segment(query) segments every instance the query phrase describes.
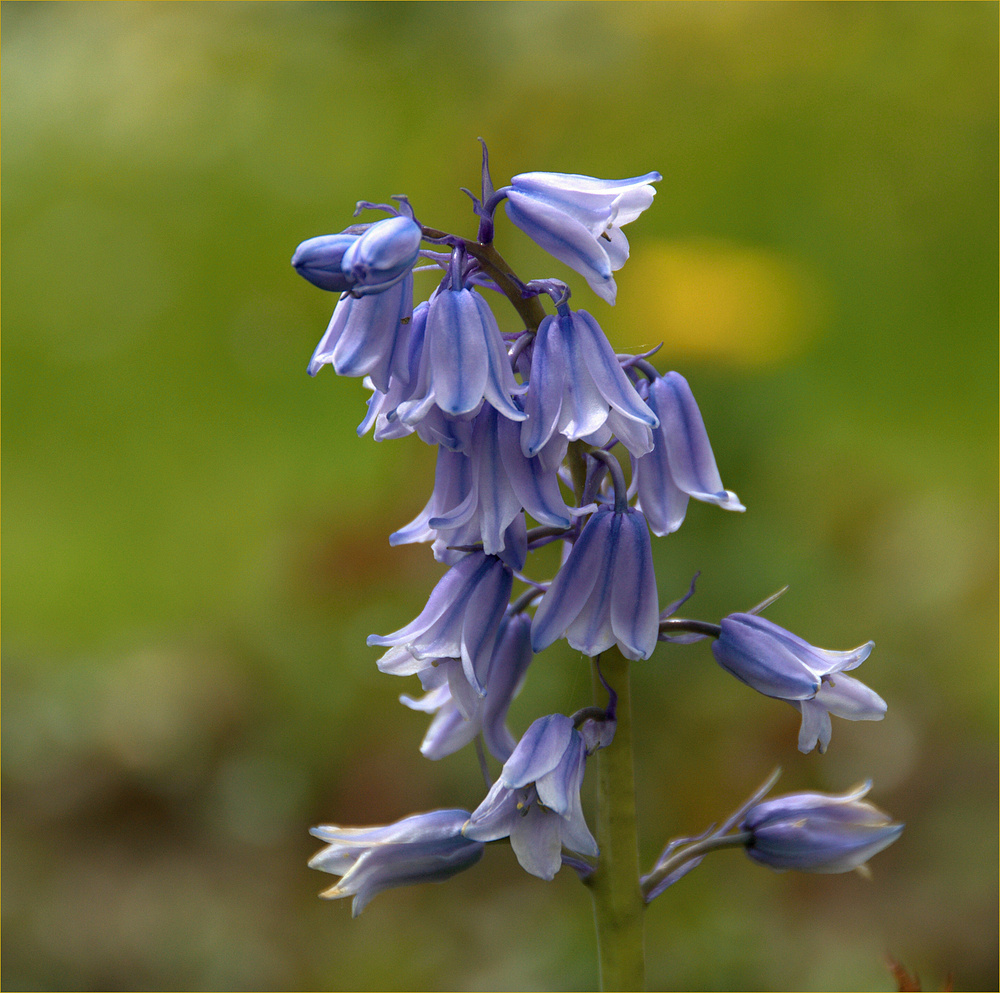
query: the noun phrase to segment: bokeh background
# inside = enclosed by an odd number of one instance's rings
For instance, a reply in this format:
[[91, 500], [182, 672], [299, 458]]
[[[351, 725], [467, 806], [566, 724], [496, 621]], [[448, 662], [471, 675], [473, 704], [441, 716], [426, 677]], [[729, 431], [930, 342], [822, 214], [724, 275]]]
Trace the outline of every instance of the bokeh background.
[[[407, 193], [425, 223], [471, 235], [476, 229], [462, 186], [476, 188], [480, 135], [489, 142], [497, 185], [522, 170], [664, 175], [654, 206], [629, 231], [633, 258], [622, 272], [614, 310], [499, 219], [499, 249], [526, 275], [573, 278], [576, 304], [591, 308], [619, 351], [666, 344], [656, 361], [687, 375], [700, 401], [725, 481], [750, 508], [744, 516], [694, 504], [680, 533], [656, 543], [661, 600], [676, 596], [701, 569], [692, 615], [710, 619], [747, 607], [788, 582], [792, 589], [768, 615], [817, 644], [846, 649], [871, 637], [878, 643], [864, 678], [891, 703], [883, 724], [837, 723], [827, 756], [799, 756], [793, 709], [753, 694], [720, 671], [704, 646], [663, 649], [636, 670], [643, 863], [648, 866], [667, 837], [696, 832], [732, 809], [777, 763], [784, 787], [841, 790], [871, 776], [875, 801], [908, 823], [894, 848], [876, 857], [872, 876], [778, 876], [728, 851], [709, 859], [648, 911], [649, 988], [873, 990], [894, 988], [885, 956], [920, 974], [925, 989], [997, 989], [997, 4], [351, 3], [36, 3], [3, 5], [3, 986], [7, 989], [591, 989], [597, 980], [589, 897], [568, 870], [551, 884], [518, 869], [508, 847], [492, 845], [479, 866], [445, 884], [381, 894], [357, 921], [346, 904], [315, 897], [332, 879], [307, 870], [310, 824], [384, 823], [412, 812], [447, 805], [473, 807], [484, 792], [472, 754], [425, 761], [416, 751], [427, 720], [396, 702], [410, 682], [378, 674], [364, 639], [415, 617], [439, 571], [425, 546], [389, 549], [386, 537], [423, 507], [433, 476], [433, 453], [415, 438], [379, 445], [355, 435], [367, 392], [327, 370], [313, 381], [304, 367], [332, 309], [332, 298], [299, 280], [287, 261], [301, 239], [344, 228], [356, 201]], [[536, 716], [587, 703], [589, 681], [581, 659], [555, 648], [537, 660], [510, 722], [518, 734]]]

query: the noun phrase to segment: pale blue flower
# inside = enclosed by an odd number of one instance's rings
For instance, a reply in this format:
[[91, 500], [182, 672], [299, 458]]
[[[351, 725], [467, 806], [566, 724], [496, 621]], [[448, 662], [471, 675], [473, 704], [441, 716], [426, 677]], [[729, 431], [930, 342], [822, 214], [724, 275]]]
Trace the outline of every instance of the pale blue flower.
[[849, 793], [838, 795], [810, 792], [787, 794], [757, 804], [748, 811], [738, 829], [751, 833], [746, 845], [747, 854], [755, 861], [779, 871], [794, 870], [821, 873], [839, 873], [862, 867], [872, 856], [900, 837], [904, 824], [892, 822], [889, 816], [871, 804], [861, 801], [872, 786], [869, 782]]
[[558, 714], [537, 719], [528, 729], [504, 765], [499, 778], [463, 828], [465, 837], [484, 842], [509, 837], [517, 859], [527, 872], [550, 881], [562, 865], [562, 847], [583, 855], [596, 856], [599, 850], [584, 818], [580, 798], [586, 755], [586, 742], [569, 717]]
[[808, 753], [818, 744], [820, 752], [826, 751], [832, 733], [830, 713], [852, 720], [882, 720], [887, 709], [884, 700], [866, 686], [842, 673], [859, 666], [869, 655], [875, 643], [870, 641], [850, 651], [838, 652], [819, 649], [770, 621], [753, 614], [737, 613], [722, 619], [720, 634], [711, 647], [716, 660], [724, 669], [764, 695], [788, 701], [803, 713], [798, 745], [800, 751]]
[[513, 581], [512, 572], [498, 557], [471, 551], [448, 570], [432, 591], [424, 610], [410, 624], [386, 636], [370, 635], [366, 644], [390, 647], [403, 647], [416, 659], [461, 658], [467, 680], [481, 695], [485, 693], [484, 685], [499, 627], [509, 600]]
[[505, 416], [517, 422], [526, 417], [510, 398], [525, 391], [515, 380], [506, 348], [495, 318], [488, 304], [475, 289], [439, 286], [430, 299], [423, 348], [412, 398], [399, 406], [399, 415], [406, 423], [414, 425], [426, 417], [434, 405], [451, 417], [472, 416], [484, 400]]
[[[479, 696], [467, 681], [459, 659], [442, 659], [416, 670], [425, 693], [419, 700], [403, 694], [399, 700], [410, 708], [435, 715], [421, 744], [420, 750], [427, 758], [438, 759], [459, 750], [481, 732], [488, 751], [500, 762], [507, 761], [516, 743], [505, 723], [510, 704], [519, 691], [533, 657], [530, 642], [530, 618], [522, 612], [503, 618], [485, 682], [486, 696]], [[390, 668], [380, 666], [381, 670], [398, 672], [404, 669], [401, 658]]]
[[660, 173], [652, 172], [640, 177], [613, 181], [579, 175], [534, 172], [516, 175], [505, 190], [507, 197], [505, 208], [511, 221], [547, 252], [584, 276], [593, 290], [610, 304], [614, 304], [617, 290], [612, 272], [620, 269], [628, 258], [629, 248], [621, 227], [636, 219], [652, 202], [655, 192], [650, 184], [661, 180]]
[[[560, 462], [565, 450], [565, 441], [559, 437], [550, 443], [557, 451], [527, 459], [519, 444], [519, 426], [485, 404], [472, 423], [471, 437], [462, 454], [439, 448], [434, 491], [420, 515], [389, 538], [392, 545], [419, 541], [435, 541], [435, 554], [441, 558], [438, 542], [445, 546], [474, 544], [481, 541], [486, 554], [498, 554], [506, 549], [506, 532], [523, 509], [541, 525], [569, 528], [571, 521], [570, 511], [563, 500], [555, 470], [546, 467]], [[523, 567], [523, 560], [515, 568]]]
[[541, 322], [533, 344], [530, 379], [524, 404], [527, 420], [521, 425], [521, 445], [526, 457], [536, 455], [556, 432], [571, 440], [584, 439], [595, 445], [605, 445], [613, 433], [633, 455], [643, 455], [653, 449], [652, 429], [659, 424], [656, 416], [643, 401], [625, 374], [606, 337], [594, 318], [585, 311], [572, 311], [564, 304], [559, 306], [557, 316], [548, 316]]
[[329, 325], [315, 350], [308, 366], [308, 373], [314, 377], [324, 364], [332, 364], [338, 374], [344, 376], [370, 376], [375, 387], [384, 393], [390, 389], [390, 375], [406, 382], [410, 374], [407, 362], [408, 323], [412, 310], [413, 282], [411, 271], [407, 270], [401, 279], [382, 292], [359, 296], [346, 294], [338, 301]]
[[648, 529], [641, 513], [628, 507], [618, 511], [603, 505], [588, 520], [565, 562], [539, 604], [532, 624], [532, 646], [538, 653], [564, 635], [572, 647], [593, 658], [617, 643], [623, 655], [630, 659], [648, 658], [656, 647], [659, 625], [657, 590]]
[[309, 867], [343, 877], [338, 883], [320, 895], [332, 900], [353, 895], [352, 916], [356, 917], [376, 894], [386, 889], [423, 882], [442, 881], [471, 866], [482, 857], [484, 844], [462, 836], [461, 831], [469, 816], [467, 810], [445, 809], [411, 816], [390, 825], [366, 828], [345, 828], [329, 825], [312, 828], [310, 834], [329, 844], [310, 860]]
[[736, 511], [746, 510], [734, 493], [724, 490], [701, 414], [687, 381], [678, 373], [671, 372], [664, 376], [654, 378], [650, 384], [646, 404], [660, 422], [653, 432], [654, 445], [651, 452], [633, 460], [633, 480], [638, 496], [637, 504], [642, 510], [653, 533], [660, 536], [676, 531], [683, 522], [690, 497]]

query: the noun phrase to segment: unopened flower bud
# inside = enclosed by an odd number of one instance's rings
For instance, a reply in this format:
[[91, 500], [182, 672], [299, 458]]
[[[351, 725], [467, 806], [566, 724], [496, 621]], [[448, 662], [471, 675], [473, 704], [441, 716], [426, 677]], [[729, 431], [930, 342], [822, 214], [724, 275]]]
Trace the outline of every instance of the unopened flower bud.
[[345, 254], [358, 240], [359, 235], [343, 234], [333, 234], [314, 237], [302, 242], [297, 248], [290, 263], [302, 277], [319, 288], [330, 292], [341, 293], [350, 290], [354, 282], [353, 278], [342, 270], [342, 261]]
[[345, 277], [350, 281], [355, 295], [364, 295], [381, 292], [398, 282], [410, 271], [418, 258], [421, 239], [421, 229], [411, 218], [398, 216], [376, 222], [351, 244], [344, 253], [341, 264]]

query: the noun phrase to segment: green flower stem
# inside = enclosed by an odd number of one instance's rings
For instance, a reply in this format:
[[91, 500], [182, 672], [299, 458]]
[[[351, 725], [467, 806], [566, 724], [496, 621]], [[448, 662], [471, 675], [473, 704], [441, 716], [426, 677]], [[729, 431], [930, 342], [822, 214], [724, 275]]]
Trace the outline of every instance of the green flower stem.
[[[598, 788], [597, 838], [600, 854], [597, 868], [587, 881], [593, 897], [602, 991], [642, 991], [645, 987], [643, 932], [644, 899], [640, 889], [639, 876], [633, 757], [633, 742], [628, 660], [614, 647], [600, 657], [601, 672], [617, 693], [617, 727], [612, 745], [596, 752]], [[593, 673], [595, 703], [603, 705], [607, 696], [594, 662]]]

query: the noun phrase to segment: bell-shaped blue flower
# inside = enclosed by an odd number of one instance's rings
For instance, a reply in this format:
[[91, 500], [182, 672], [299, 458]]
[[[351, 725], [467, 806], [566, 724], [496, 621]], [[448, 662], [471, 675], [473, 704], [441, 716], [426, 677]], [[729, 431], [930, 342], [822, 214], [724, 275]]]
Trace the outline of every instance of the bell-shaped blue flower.
[[408, 625], [386, 636], [370, 635], [366, 644], [390, 647], [403, 646], [415, 659], [461, 658], [467, 680], [482, 696], [485, 692], [485, 681], [501, 621], [510, 596], [513, 580], [512, 572], [499, 558], [478, 552], [465, 554], [437, 583], [420, 615]]
[[582, 438], [595, 445], [604, 445], [613, 433], [633, 455], [643, 455], [653, 449], [652, 429], [659, 424], [656, 416], [643, 401], [625, 374], [606, 337], [594, 318], [585, 311], [572, 311], [564, 304], [558, 307], [558, 314], [542, 320], [533, 344], [530, 378], [524, 404], [527, 420], [521, 425], [521, 445], [526, 457], [536, 455], [556, 432], [572, 441]]
[[676, 372], [654, 378], [650, 384], [646, 404], [660, 421], [653, 433], [653, 450], [633, 460], [633, 480], [638, 496], [637, 506], [641, 508], [652, 532], [660, 536], [676, 531], [684, 520], [689, 498], [715, 504], [727, 510], [745, 511], [736, 494], [724, 489], [700, 411], [686, 380]]
[[418, 259], [422, 235], [420, 226], [407, 216], [397, 216], [378, 221], [365, 230], [346, 250], [342, 258], [341, 267], [352, 283], [351, 293], [357, 296], [381, 293], [401, 280], [409, 273]]
[[375, 387], [384, 393], [389, 391], [391, 375], [405, 382], [410, 375], [407, 360], [408, 323], [412, 310], [413, 282], [411, 271], [407, 270], [401, 279], [382, 292], [359, 296], [346, 294], [338, 301], [329, 325], [315, 350], [308, 366], [309, 375], [315, 376], [324, 364], [332, 364], [338, 374], [344, 376], [370, 376]]
[[630, 659], [648, 658], [656, 647], [659, 627], [657, 590], [648, 529], [642, 513], [626, 506], [616, 509], [602, 505], [588, 520], [562, 567], [538, 605], [532, 624], [532, 646], [538, 653], [564, 635], [572, 647], [593, 658], [617, 643], [623, 655]]
[[611, 181], [578, 175], [535, 172], [516, 175], [505, 190], [507, 197], [505, 208], [512, 222], [548, 253], [584, 276], [591, 288], [610, 304], [614, 304], [617, 290], [612, 272], [620, 269], [628, 258], [629, 248], [621, 227], [636, 219], [652, 202], [656, 190], [649, 184], [662, 179], [659, 173], [652, 172], [640, 177]]
[[416, 424], [426, 416], [434, 405], [451, 417], [461, 417], [473, 414], [484, 400], [505, 416], [515, 421], [523, 421], [526, 417], [510, 398], [525, 391], [515, 380], [504, 341], [490, 307], [476, 290], [463, 287], [455, 290], [441, 285], [430, 298], [423, 349], [412, 399], [399, 406], [399, 415], [406, 423]]
[[[506, 725], [506, 716], [511, 703], [519, 691], [533, 656], [530, 643], [530, 618], [521, 612], [504, 618], [499, 630], [485, 685], [486, 695], [482, 698], [468, 683], [459, 659], [439, 660], [418, 670], [425, 695], [418, 700], [403, 694], [399, 700], [409, 708], [435, 714], [419, 749], [427, 758], [438, 759], [459, 750], [481, 732], [488, 750], [499, 762], [505, 762], [517, 744]], [[390, 670], [380, 666], [385, 671], [400, 671], [399, 662]]]
[[319, 288], [331, 292], [342, 293], [350, 290], [354, 282], [354, 277], [349, 273], [345, 273], [342, 267], [342, 261], [345, 253], [359, 238], [358, 234], [341, 233], [315, 237], [302, 242], [297, 248], [290, 263], [302, 277]]
[[390, 825], [366, 828], [345, 828], [329, 825], [313, 828], [309, 833], [328, 844], [309, 861], [309, 867], [343, 877], [338, 883], [320, 895], [333, 900], [353, 895], [352, 916], [356, 917], [376, 894], [386, 889], [423, 882], [442, 881], [475, 864], [482, 856], [484, 845], [460, 834], [469, 815], [466, 810], [444, 809], [411, 816]]
[[462, 454], [439, 448], [434, 492], [423, 511], [408, 525], [390, 537], [392, 545], [437, 539], [447, 545], [466, 545], [481, 541], [486, 554], [497, 554], [505, 550], [507, 530], [523, 509], [542, 525], [569, 528], [572, 516], [561, 495], [555, 469], [548, 467], [559, 462], [565, 448], [564, 439], [554, 439], [552, 444], [559, 452], [526, 458], [520, 446], [518, 426], [489, 406], [484, 406], [473, 422], [470, 442]]
[[755, 861], [779, 871], [792, 870], [820, 873], [838, 873], [860, 868], [875, 854], [894, 842], [901, 834], [904, 824], [893, 822], [889, 816], [871, 804], [861, 800], [870, 789], [870, 782], [849, 793], [840, 796], [814, 792], [793, 793], [761, 802], [750, 808], [738, 828], [751, 834], [746, 846], [747, 854]]
[[882, 698], [858, 681], [841, 674], [858, 666], [869, 656], [875, 642], [870, 641], [850, 651], [840, 652], [819, 649], [770, 621], [753, 614], [737, 613], [722, 619], [719, 637], [712, 645], [713, 654], [720, 665], [734, 676], [764, 695], [790, 702], [803, 713], [798, 748], [806, 754], [818, 745], [821, 752], [826, 751], [831, 735], [830, 713], [853, 720], [882, 720], [887, 708]]
[[516, 858], [527, 872], [550, 881], [561, 867], [563, 846], [582, 855], [597, 856], [598, 848], [584, 818], [580, 798], [586, 755], [586, 742], [569, 717], [557, 714], [540, 718], [530, 726], [504, 765], [499, 778], [463, 828], [463, 834], [470, 839], [485, 842], [509, 836]]

